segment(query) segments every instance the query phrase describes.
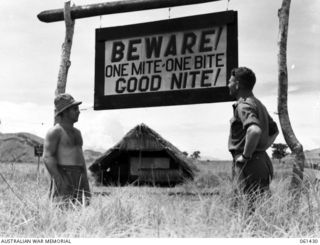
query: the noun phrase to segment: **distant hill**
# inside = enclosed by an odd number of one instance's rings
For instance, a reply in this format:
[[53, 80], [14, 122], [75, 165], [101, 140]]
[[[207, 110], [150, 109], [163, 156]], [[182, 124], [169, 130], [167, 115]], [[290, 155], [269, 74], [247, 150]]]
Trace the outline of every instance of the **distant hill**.
[[[5, 163], [9, 162], [24, 163], [38, 163], [38, 158], [34, 156], [34, 146], [36, 146], [44, 143], [44, 139], [38, 136], [28, 133], [22, 132], [24, 133], [8, 133], [6, 134], [0, 133], [0, 162]], [[85, 150], [84, 155], [87, 165], [92, 163], [94, 160], [102, 155], [102, 153], [97, 151], [89, 150]]]
[[315, 149], [311, 150], [306, 150], [305, 153], [307, 158], [312, 159], [320, 159], [320, 148]]
[[[306, 167], [317, 166], [315, 167], [320, 168], [320, 148], [316, 148], [318, 149], [308, 150], [305, 151], [306, 163]], [[293, 157], [292, 155], [289, 155], [287, 156], [280, 161], [286, 164], [286, 163], [290, 163], [292, 161]]]
[[306, 167], [310, 167], [320, 169], [320, 148], [316, 148], [318, 149], [308, 150], [305, 151], [306, 161]]
[[203, 155], [205, 156], [201, 156], [200, 160], [201, 158], [201, 161], [218, 161], [221, 159], [217, 158], [211, 156]]
[[[36, 135], [24, 132], [19, 133], [5, 133], [7, 134], [0, 133], [0, 162], [14, 162], [21, 163], [25, 162], [32, 163], [37, 163], [38, 159], [34, 155], [34, 146], [44, 143], [44, 139]], [[306, 150], [305, 153], [307, 161], [307, 166], [316, 165], [320, 166], [320, 148], [310, 150]], [[83, 151], [87, 166], [91, 164], [99, 157], [104, 153], [88, 149]], [[204, 157], [200, 159], [203, 161], [215, 161], [219, 162], [220, 160], [209, 157]], [[284, 163], [288, 163], [292, 160], [292, 156], [290, 155], [281, 160]]]
[[43, 138], [37, 136], [29, 133], [12, 133], [4, 134], [0, 133], [0, 162], [30, 162], [30, 163], [38, 161], [34, 154], [34, 146], [38, 145], [43, 144]]
[[102, 156], [103, 153], [97, 151], [86, 149], [88, 150], [84, 150], [84, 154], [85, 160], [87, 165], [91, 165], [95, 160], [101, 156]]

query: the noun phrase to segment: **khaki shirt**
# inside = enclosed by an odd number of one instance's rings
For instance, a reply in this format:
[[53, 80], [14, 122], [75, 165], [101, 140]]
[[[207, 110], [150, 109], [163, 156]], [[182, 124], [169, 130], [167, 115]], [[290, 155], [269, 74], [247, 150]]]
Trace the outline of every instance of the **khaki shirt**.
[[259, 142], [255, 151], [264, 151], [268, 148], [267, 144], [269, 136], [275, 134], [278, 130], [277, 126], [267, 111], [265, 107], [257, 98], [252, 95], [245, 99], [241, 99], [236, 102], [233, 106], [233, 116], [230, 122], [230, 132], [228, 144], [229, 151], [234, 152], [243, 152], [245, 144], [246, 131], [249, 126], [253, 124], [259, 126], [262, 132]]

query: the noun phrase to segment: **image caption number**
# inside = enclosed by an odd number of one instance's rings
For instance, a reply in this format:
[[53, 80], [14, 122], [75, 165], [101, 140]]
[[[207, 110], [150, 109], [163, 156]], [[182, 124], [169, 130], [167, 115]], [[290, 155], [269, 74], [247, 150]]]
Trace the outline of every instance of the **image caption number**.
[[316, 238], [311, 238], [307, 239], [309, 238], [303, 238], [305, 239], [300, 239], [300, 244], [318, 244], [318, 239]]

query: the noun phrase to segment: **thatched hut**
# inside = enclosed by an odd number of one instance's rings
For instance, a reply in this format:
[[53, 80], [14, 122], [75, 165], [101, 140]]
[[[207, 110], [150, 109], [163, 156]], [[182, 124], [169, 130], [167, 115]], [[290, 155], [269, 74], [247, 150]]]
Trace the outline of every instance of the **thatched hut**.
[[98, 183], [102, 183], [103, 185], [114, 184], [124, 185], [129, 183], [140, 184], [167, 185], [174, 185], [182, 182], [187, 179], [193, 179], [194, 173], [197, 169], [190, 158], [189, 160], [183, 153], [153, 130], [144, 124], [141, 124], [129, 131], [120, 142], [110, 149], [94, 162], [89, 168], [95, 177]]

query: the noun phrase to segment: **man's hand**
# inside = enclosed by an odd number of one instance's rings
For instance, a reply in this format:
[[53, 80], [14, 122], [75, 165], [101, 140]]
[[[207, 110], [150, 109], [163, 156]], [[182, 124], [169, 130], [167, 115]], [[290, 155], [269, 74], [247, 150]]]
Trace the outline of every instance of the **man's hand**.
[[239, 155], [236, 159], [235, 162], [238, 164], [245, 164], [248, 160], [249, 159], [245, 159], [243, 155]]
[[67, 183], [61, 175], [59, 176], [55, 176], [54, 179], [57, 189], [61, 195], [65, 195], [69, 194], [68, 190], [68, 186]]

